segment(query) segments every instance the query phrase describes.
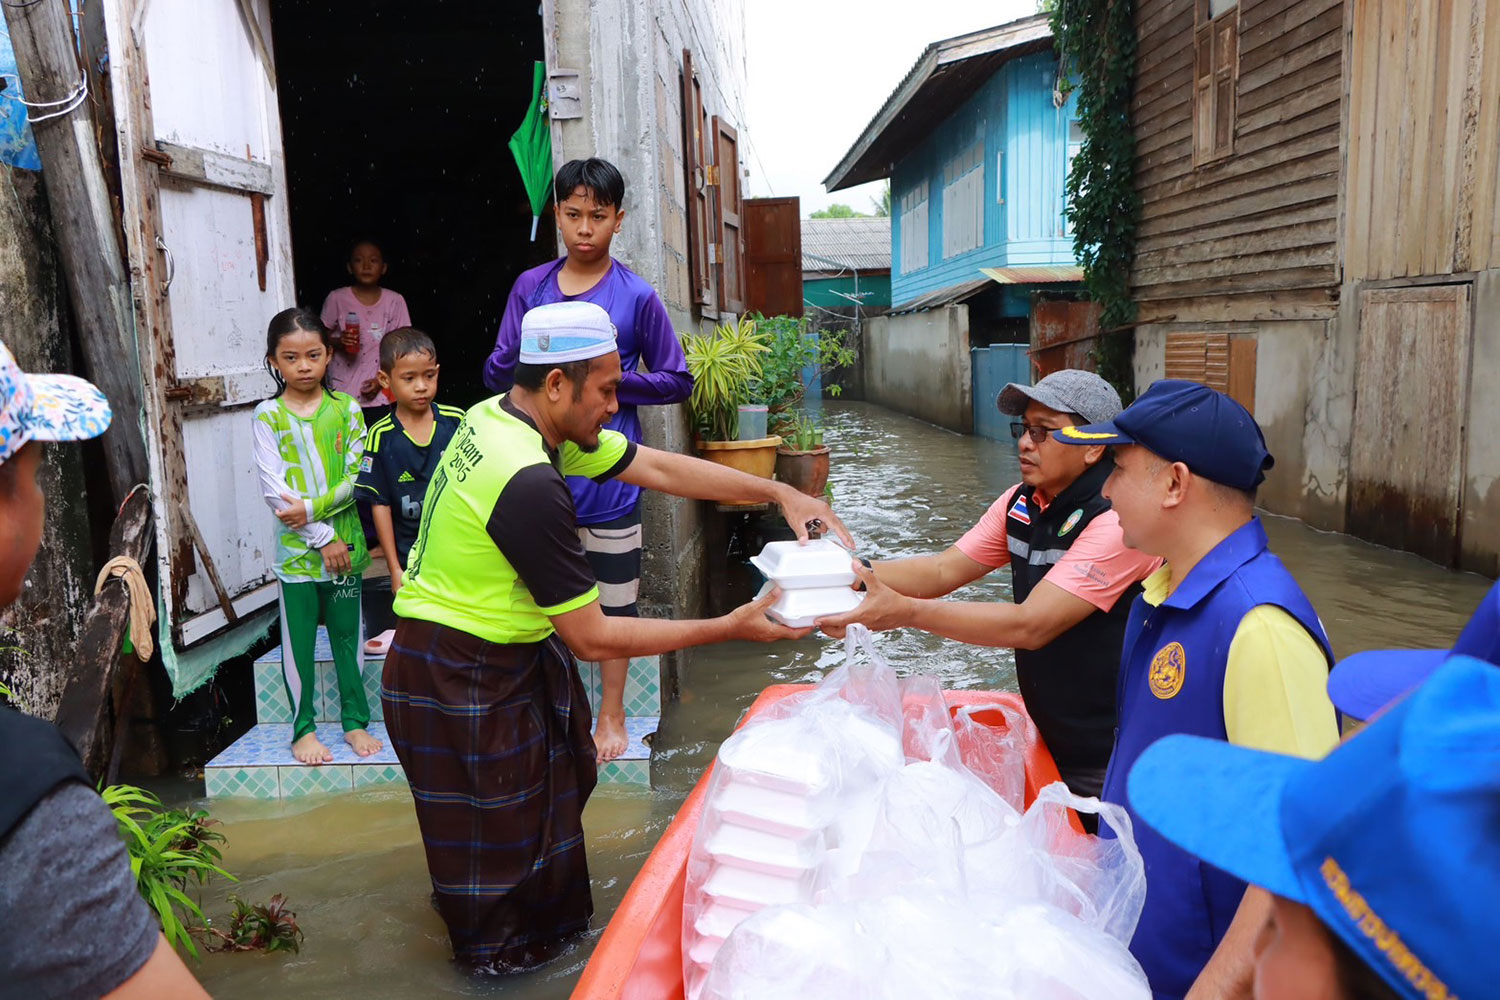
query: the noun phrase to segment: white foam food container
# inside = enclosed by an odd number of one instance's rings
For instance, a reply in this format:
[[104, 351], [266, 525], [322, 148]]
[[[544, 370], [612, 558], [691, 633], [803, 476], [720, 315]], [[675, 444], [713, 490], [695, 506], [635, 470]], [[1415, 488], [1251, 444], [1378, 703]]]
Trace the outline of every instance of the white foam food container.
[[823, 853], [820, 837], [816, 834], [793, 838], [778, 835], [724, 821], [706, 840], [706, 851], [717, 863], [772, 875], [798, 878], [816, 868]]
[[795, 540], [770, 542], [763, 549], [760, 554], [749, 559], [752, 565], [784, 591], [796, 589], [846, 587], [854, 583], [856, 576], [851, 566], [852, 558], [849, 552], [831, 540], [817, 539], [803, 544]]
[[830, 820], [831, 806], [826, 797], [810, 798], [732, 780], [722, 784], [709, 804], [710, 808], [718, 812], [724, 819], [747, 827], [782, 836], [798, 838], [822, 829]]
[[806, 878], [792, 878], [767, 874], [730, 866], [716, 865], [703, 887], [705, 893], [716, 901], [732, 907], [752, 909], [795, 903], [810, 900]]
[[819, 618], [842, 614], [856, 608], [863, 599], [864, 594], [850, 589], [846, 585], [801, 589], [785, 589], [767, 611], [770, 616], [790, 628], [805, 628], [813, 626]]
[[750, 725], [735, 733], [721, 745], [718, 755], [720, 765], [730, 770], [729, 780], [757, 785], [806, 797], [821, 795], [830, 787], [834, 776], [830, 770], [831, 761], [823, 746], [807, 741], [800, 719], [792, 717]]

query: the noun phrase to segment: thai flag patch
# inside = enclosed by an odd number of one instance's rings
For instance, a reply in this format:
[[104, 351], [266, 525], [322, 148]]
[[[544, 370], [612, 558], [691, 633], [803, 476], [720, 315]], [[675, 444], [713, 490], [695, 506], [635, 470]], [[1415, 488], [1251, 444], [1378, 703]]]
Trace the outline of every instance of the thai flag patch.
[[1009, 517], [1016, 519], [1023, 524], [1030, 525], [1031, 521], [1028, 510], [1025, 497], [1018, 497], [1009, 512]]

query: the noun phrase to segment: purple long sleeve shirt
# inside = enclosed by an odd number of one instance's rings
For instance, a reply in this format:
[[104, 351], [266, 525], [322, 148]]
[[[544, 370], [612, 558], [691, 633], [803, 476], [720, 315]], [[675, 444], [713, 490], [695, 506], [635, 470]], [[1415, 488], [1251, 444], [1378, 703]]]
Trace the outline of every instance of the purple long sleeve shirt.
[[[693, 384], [678, 340], [665, 307], [650, 284], [616, 259], [598, 284], [576, 297], [562, 294], [556, 276], [564, 261], [560, 259], [522, 272], [512, 287], [493, 351], [485, 366], [483, 380], [490, 391], [503, 392], [510, 390], [519, 351], [522, 315], [536, 306], [571, 300], [590, 301], [607, 310], [616, 328], [623, 378], [617, 390], [620, 409], [607, 425], [638, 444], [642, 441], [637, 406], [679, 403], [689, 398]], [[601, 484], [585, 478], [569, 477], [579, 525], [599, 524], [631, 514], [638, 501], [639, 487], [613, 479]], [[643, 362], [646, 371], [637, 371]]]

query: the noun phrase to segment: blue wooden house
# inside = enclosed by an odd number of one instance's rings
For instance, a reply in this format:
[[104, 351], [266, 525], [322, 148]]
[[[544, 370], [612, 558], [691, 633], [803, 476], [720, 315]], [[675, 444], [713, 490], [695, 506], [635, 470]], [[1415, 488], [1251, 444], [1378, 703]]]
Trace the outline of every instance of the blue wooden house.
[[1083, 287], [1064, 210], [1064, 181], [1082, 138], [1074, 101], [1058, 92], [1057, 63], [1046, 15], [1038, 15], [931, 44], [824, 183], [829, 191], [887, 177], [892, 185], [891, 317], [872, 325], [864, 346], [868, 397], [957, 430], [996, 433], [992, 388], [1011, 380], [1029, 381], [1032, 304], [1038, 294], [1074, 295]]

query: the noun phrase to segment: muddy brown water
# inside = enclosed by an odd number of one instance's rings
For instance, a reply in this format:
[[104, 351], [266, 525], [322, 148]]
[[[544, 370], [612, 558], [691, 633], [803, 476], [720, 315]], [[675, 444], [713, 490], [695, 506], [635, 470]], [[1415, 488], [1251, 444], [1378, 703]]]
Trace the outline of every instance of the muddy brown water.
[[[238, 886], [212, 885], [203, 896], [209, 916], [224, 919], [230, 890], [255, 901], [286, 893], [307, 936], [300, 955], [210, 955], [193, 967], [212, 994], [222, 998], [499, 996], [531, 1000], [568, 997], [603, 927], [652, 847], [736, 720], [766, 684], [814, 680], [843, 657], [840, 642], [810, 639], [774, 646], [728, 644], [696, 651], [684, 659], [681, 701], [668, 707], [656, 743], [652, 788], [602, 787], [590, 800], [584, 816], [596, 912], [594, 931], [562, 958], [539, 973], [502, 979], [474, 979], [453, 969], [443, 925], [429, 903], [429, 885], [409, 795], [403, 787], [274, 803], [227, 800], [211, 804], [228, 838], [224, 864], [242, 878]], [[867, 404], [844, 403], [827, 410], [835, 504], [868, 556], [883, 558], [936, 550], [951, 544], [1018, 475], [1013, 446], [957, 435]], [[1313, 599], [1340, 656], [1365, 648], [1447, 645], [1488, 587], [1487, 581], [1283, 518], [1266, 518], [1272, 544]], [[1014, 689], [1014, 663], [1010, 651], [978, 649], [904, 630], [877, 637], [885, 656], [903, 673], [926, 672], [939, 676], [947, 688]], [[1008, 574], [996, 573], [961, 593], [972, 599], [1009, 600]]]

